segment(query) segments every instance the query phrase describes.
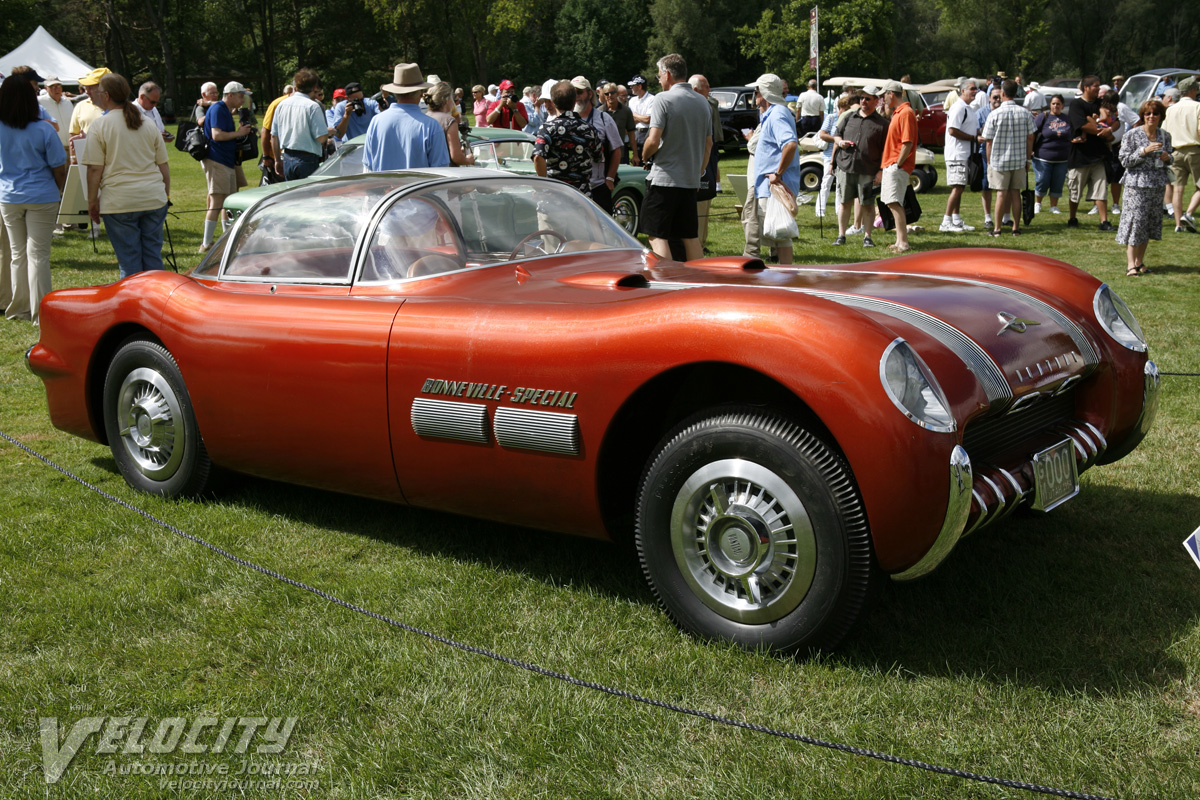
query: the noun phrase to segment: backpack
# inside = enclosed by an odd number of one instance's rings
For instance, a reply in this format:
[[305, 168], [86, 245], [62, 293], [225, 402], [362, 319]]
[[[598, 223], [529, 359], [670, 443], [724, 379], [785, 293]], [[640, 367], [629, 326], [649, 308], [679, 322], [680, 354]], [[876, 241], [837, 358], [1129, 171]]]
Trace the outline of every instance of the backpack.
[[184, 137], [184, 145], [182, 149], [186, 151], [191, 157], [197, 161], [201, 161], [209, 157], [209, 143], [202, 127], [197, 126], [188, 130]]

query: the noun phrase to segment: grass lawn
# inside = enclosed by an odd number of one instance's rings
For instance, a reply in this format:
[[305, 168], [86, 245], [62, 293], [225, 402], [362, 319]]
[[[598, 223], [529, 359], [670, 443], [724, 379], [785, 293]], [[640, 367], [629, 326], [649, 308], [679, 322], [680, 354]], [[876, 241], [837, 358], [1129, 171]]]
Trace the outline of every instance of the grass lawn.
[[[1179, 544], [1200, 522], [1200, 377], [1165, 377], [1156, 429], [1130, 458], [1086, 473], [1082, 495], [1048, 516], [1023, 515], [969, 539], [928, 580], [887, 586], [875, 612], [838, 653], [802, 661], [691, 641], [658, 612], [632, 554], [613, 546], [251, 479], [240, 480], [207, 502], [170, 502], [132, 492], [120, 477], [108, 450], [51, 428], [41, 383], [24, 368], [23, 353], [38, 335], [28, 323], [0, 321], [0, 429], [103, 489], [227, 550], [401, 621], [558, 671], [749, 722], [1001, 777], [1126, 798], [1200, 797], [1200, 573]], [[0, 798], [310, 797], [315, 798], [1010, 798], [1027, 794], [819, 749], [636, 704], [538, 676], [404, 633], [228, 562], [103, 499], [0, 439]], [[985, 237], [977, 194], [964, 199], [967, 220], [982, 230], [962, 235], [936, 233], [947, 192], [941, 183], [922, 199], [928, 231], [911, 237], [919, 251], [960, 245], [1017, 247], [1067, 260], [1113, 284], [1136, 311], [1162, 370], [1200, 373], [1200, 236], [1165, 233], [1146, 255], [1153, 276], [1124, 278], [1124, 251], [1086, 215], [1082, 229], [1067, 230], [1065, 216], [1040, 215], [1019, 239]], [[45, 783], [39, 718], [58, 718], [60, 743], [74, 723], [91, 716], [149, 718], [145, 742], [164, 718], [298, 717], [284, 753], [127, 754], [98, 752], [99, 736], [89, 738], [57, 784]], [[197, 264], [204, 197], [200, 166], [172, 148], [173, 200], [181, 216], [168, 220], [181, 271]], [[74, 232], [53, 244], [55, 288], [116, 280], [112, 249]], [[170, 786], [171, 777], [123, 774], [141, 765], [177, 763], [237, 772], [248, 765], [300, 770], [297, 777], [231, 787]], [[800, 210], [797, 263], [842, 263], [886, 256], [885, 248], [831, 247], [836, 231], [829, 216], [822, 237], [810, 205]], [[742, 252], [729, 182], [714, 205], [709, 247], [718, 254]], [[729, 159], [723, 172], [744, 172], [744, 161]]]

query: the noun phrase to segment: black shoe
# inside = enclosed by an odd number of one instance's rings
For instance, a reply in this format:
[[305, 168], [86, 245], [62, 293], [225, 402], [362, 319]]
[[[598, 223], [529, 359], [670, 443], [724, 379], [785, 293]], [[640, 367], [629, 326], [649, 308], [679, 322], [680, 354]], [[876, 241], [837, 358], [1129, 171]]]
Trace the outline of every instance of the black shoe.
[[1175, 230], [1176, 233], [1187, 233], [1188, 231], [1184, 228], [1181, 226], [1176, 226], [1174, 230]]
[[875, 246], [870, 234], [864, 235], [863, 244], [864, 247], [871, 248]]
[[833, 245], [838, 246], [846, 244], [846, 237], [843, 235], [838, 235], [833, 242]]
[[1070, 217], [1067, 222], [1067, 227], [1079, 227], [1079, 220], [1075, 217]]
[[1099, 231], [1111, 231], [1116, 230], [1109, 220], [1103, 220], [1099, 225]]

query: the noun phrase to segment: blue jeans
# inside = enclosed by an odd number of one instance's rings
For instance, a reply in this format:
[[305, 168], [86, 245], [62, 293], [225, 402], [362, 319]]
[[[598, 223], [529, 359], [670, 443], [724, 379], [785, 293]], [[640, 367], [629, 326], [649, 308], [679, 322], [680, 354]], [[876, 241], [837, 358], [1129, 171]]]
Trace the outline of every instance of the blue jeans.
[[162, 253], [163, 227], [167, 211], [167, 204], [153, 210], [102, 215], [105, 229], [117, 257], [121, 279], [143, 271], [163, 268]]
[[285, 151], [282, 155], [284, 170], [284, 181], [290, 181], [309, 177], [321, 163], [318, 155], [306, 153], [301, 151]]
[[1048, 195], [1054, 198], [1060, 198], [1068, 171], [1068, 162], [1050, 162], [1034, 158], [1033, 165], [1036, 180], [1035, 189], [1035, 195], [1040, 198]]

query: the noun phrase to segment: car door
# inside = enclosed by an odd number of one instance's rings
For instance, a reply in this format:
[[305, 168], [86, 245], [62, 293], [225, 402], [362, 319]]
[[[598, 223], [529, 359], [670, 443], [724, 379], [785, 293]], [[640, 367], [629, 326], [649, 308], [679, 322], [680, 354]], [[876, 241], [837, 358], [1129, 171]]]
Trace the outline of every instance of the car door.
[[400, 500], [388, 444], [386, 365], [389, 332], [401, 298], [355, 298], [350, 293], [357, 239], [378, 197], [346, 193], [347, 184], [327, 182], [276, 195], [253, 208], [233, 233], [217, 280], [199, 280], [178, 290], [169, 301], [165, 332], [190, 390], [197, 421], [214, 463], [248, 474], [357, 494]]

